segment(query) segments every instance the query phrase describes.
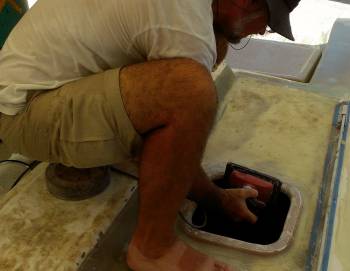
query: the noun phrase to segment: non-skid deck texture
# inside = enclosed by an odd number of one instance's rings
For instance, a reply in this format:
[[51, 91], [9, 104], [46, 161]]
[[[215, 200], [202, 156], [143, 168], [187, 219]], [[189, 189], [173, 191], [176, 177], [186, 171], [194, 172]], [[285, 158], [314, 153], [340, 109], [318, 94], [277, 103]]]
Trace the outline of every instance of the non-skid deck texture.
[[300, 220], [291, 246], [281, 253], [273, 256], [258, 256], [197, 241], [181, 235], [196, 248], [238, 268], [238, 270], [258, 271], [262, 270], [277, 271], [304, 270], [307, 256], [311, 230], [313, 222], [329, 139], [334, 108], [337, 101], [293, 88], [284, 81], [274, 81], [257, 77], [241, 75], [235, 78], [229, 73], [225, 74], [222, 83], [232, 82], [227, 94], [221, 93], [220, 120], [213, 131], [208, 143], [203, 163], [209, 168], [213, 165], [222, 164], [224, 168], [226, 162], [231, 161], [271, 175], [293, 184], [301, 191], [303, 200], [303, 207]]
[[47, 164], [43, 163], [38, 166], [17, 186], [3, 197], [0, 202], [0, 271], [67, 271], [76, 270], [88, 254], [104, 234], [123, 208], [132, 194], [136, 186], [136, 182], [132, 181], [127, 177], [112, 172], [111, 186], [101, 194], [93, 198], [77, 202], [63, 201], [55, 198], [47, 191], [44, 174]]

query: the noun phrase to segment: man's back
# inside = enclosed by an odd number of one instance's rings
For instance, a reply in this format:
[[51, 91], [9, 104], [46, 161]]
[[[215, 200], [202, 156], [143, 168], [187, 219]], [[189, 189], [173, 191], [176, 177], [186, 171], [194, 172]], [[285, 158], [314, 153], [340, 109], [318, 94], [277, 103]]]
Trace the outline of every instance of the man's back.
[[76, 80], [82, 77], [109, 69], [153, 59], [177, 57], [188, 57], [199, 61], [210, 69], [215, 61], [215, 41], [212, 29], [212, 22], [211, 1], [183, 0], [177, 1], [169, 0], [165, 1], [155, 0], [148, 1], [138, 0], [117, 1], [113, 0], [80, 0], [40, 1], [26, 14], [13, 31], [0, 54], [0, 108], [0, 112], [11, 115], [15, 114], [22, 109], [26, 101], [27, 90], [44, 90], [56, 88], [70, 81]]

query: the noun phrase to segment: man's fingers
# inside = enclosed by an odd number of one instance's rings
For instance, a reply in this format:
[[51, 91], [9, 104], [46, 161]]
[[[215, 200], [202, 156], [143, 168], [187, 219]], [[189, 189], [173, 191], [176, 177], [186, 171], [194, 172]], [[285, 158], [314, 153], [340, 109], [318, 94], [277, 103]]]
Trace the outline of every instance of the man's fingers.
[[265, 202], [255, 199], [254, 200], [255, 206], [260, 209], [267, 207], [266, 206]]
[[234, 189], [230, 189], [225, 191], [231, 196], [228, 197], [229, 201], [223, 206], [227, 206], [226, 207], [230, 206], [228, 209], [232, 214], [235, 218], [236, 221], [238, 217], [239, 219], [240, 220], [244, 220], [251, 223], [255, 224], [257, 220], [257, 216], [254, 215], [249, 209], [247, 205], [246, 200], [249, 199], [257, 201], [256, 199], [258, 196], [258, 191], [252, 188], [242, 188], [238, 189], [236, 188]]
[[252, 188], [242, 188], [238, 189], [234, 189], [237, 191], [241, 198], [247, 199], [248, 198], [257, 198], [258, 196], [258, 191]]
[[240, 192], [242, 199], [244, 199], [244, 203], [242, 207], [242, 210], [244, 210], [241, 217], [245, 220], [253, 224], [256, 223], [257, 219], [257, 216], [249, 210], [249, 209], [246, 204], [246, 202], [245, 200], [249, 199], [253, 199], [255, 200], [258, 196], [258, 191], [252, 188], [243, 188], [238, 190], [240, 190]]
[[233, 213], [231, 219], [235, 222], [239, 222], [246, 221], [253, 224], [256, 223], [257, 219], [257, 216], [256, 216], [249, 210], [245, 204], [242, 204], [239, 209], [238, 208], [234, 214]]
[[242, 207], [246, 210], [245, 211], [242, 215], [241, 217], [242, 219], [247, 221], [253, 224], [256, 223], [257, 219], [257, 216], [255, 215], [245, 206], [246, 207]]

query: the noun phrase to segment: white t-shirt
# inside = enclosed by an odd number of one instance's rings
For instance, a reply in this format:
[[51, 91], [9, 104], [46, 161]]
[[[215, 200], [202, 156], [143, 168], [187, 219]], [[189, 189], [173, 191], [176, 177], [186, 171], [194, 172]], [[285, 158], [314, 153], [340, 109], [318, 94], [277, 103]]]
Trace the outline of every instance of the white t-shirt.
[[0, 112], [10, 115], [16, 114], [24, 108], [28, 90], [46, 90], [56, 88], [68, 82], [109, 69], [154, 59], [181, 57], [191, 58], [203, 64], [211, 71], [216, 59], [215, 39], [212, 25], [213, 17], [211, 6], [212, 0], [39, 0], [25, 15], [11, 33], [0, 53]]

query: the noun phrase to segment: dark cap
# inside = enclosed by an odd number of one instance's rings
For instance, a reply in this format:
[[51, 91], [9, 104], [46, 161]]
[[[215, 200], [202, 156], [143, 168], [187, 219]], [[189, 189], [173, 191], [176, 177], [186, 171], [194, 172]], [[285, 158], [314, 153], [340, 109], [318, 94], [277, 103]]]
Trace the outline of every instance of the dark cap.
[[300, 0], [266, 0], [267, 4], [268, 4], [269, 12], [270, 16], [268, 25], [269, 25], [272, 30], [285, 37], [291, 40], [294, 40], [293, 34], [292, 34], [289, 15], [293, 10], [299, 3]]

